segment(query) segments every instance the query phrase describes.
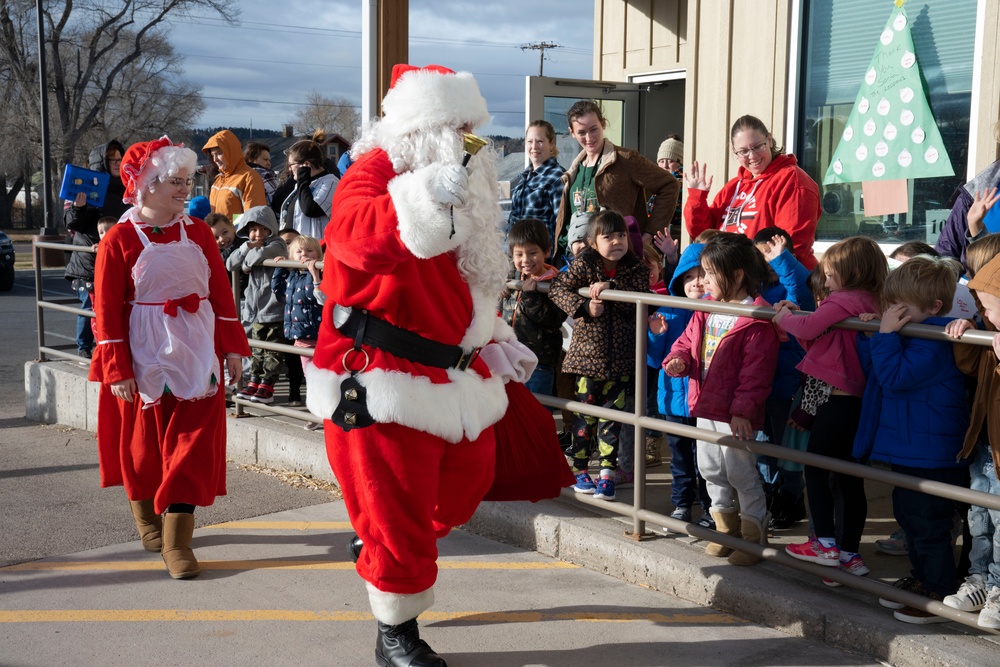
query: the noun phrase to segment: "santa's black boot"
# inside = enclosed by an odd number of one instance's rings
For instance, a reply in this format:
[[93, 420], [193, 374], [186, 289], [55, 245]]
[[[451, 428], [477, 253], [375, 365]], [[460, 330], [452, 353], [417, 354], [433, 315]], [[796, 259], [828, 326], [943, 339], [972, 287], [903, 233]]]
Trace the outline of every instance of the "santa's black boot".
[[446, 661], [440, 656], [424, 641], [419, 638], [419, 632], [416, 619], [412, 619], [399, 625], [390, 625], [379, 622], [375, 654], [378, 667], [447, 667]]
[[360, 557], [361, 551], [363, 547], [363, 540], [357, 535], [354, 536], [347, 545], [347, 549], [351, 556], [353, 562], [357, 563]]

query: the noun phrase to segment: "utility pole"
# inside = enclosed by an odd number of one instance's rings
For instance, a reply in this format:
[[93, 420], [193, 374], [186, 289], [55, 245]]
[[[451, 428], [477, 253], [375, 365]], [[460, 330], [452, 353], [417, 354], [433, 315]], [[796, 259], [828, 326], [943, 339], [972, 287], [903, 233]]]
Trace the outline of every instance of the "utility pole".
[[545, 51], [548, 49], [560, 48], [560, 45], [548, 42], [538, 42], [521, 45], [521, 51], [534, 50], [538, 50], [540, 54], [539, 69], [538, 76], [543, 76], [543, 66], [545, 58]]

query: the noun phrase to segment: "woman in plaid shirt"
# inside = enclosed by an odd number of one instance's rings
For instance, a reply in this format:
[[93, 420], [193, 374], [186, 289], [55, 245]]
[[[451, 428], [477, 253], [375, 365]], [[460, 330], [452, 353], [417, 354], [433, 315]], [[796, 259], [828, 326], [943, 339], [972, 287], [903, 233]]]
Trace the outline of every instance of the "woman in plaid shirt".
[[[512, 194], [512, 203], [508, 221], [508, 228], [520, 219], [535, 218], [542, 220], [549, 231], [550, 238], [554, 239], [556, 220], [559, 209], [563, 186], [560, 178], [565, 170], [556, 160], [557, 150], [555, 143], [555, 132], [553, 126], [545, 120], [536, 120], [531, 123], [526, 131], [525, 148], [532, 165], [522, 173], [520, 180]], [[555, 243], [552, 243], [552, 257], [556, 252]]]

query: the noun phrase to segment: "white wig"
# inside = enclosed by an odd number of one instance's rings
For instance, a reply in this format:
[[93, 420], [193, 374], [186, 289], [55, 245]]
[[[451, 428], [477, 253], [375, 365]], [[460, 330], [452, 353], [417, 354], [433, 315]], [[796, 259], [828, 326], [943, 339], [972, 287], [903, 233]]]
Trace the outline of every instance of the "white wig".
[[186, 169], [189, 177], [192, 177], [197, 169], [197, 154], [191, 149], [178, 145], [172, 145], [163, 147], [155, 151], [152, 155], [143, 165], [136, 180], [135, 197], [138, 204], [142, 203], [143, 194], [147, 192], [153, 192], [157, 183], [162, 182]]

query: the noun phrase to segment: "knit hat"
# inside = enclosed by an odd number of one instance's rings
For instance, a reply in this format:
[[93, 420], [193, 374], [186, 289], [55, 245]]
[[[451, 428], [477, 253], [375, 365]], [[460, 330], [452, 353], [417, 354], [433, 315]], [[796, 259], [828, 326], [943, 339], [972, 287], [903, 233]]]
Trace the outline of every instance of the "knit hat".
[[586, 242], [590, 221], [593, 214], [585, 212], [579, 211], [572, 214], [567, 233], [567, 244], [571, 246], [574, 242], [581, 241]]
[[669, 138], [663, 141], [660, 145], [657, 154], [657, 161], [664, 159], [673, 160], [679, 162], [683, 162], [683, 143], [676, 139]]
[[198, 196], [193, 198], [192, 198], [188, 204], [187, 214], [192, 217], [204, 220], [206, 216], [211, 213], [211, 209], [210, 200], [204, 196]]
[[968, 288], [980, 292], [984, 292], [996, 297], [1000, 297], [1000, 254], [989, 261], [986, 265], [982, 267], [968, 283]]
[[402, 135], [417, 130], [442, 125], [458, 128], [469, 123], [473, 128], [488, 123], [490, 119], [486, 104], [471, 73], [459, 72], [437, 65], [429, 65], [421, 69], [404, 63], [393, 66], [390, 88], [382, 103], [384, 117], [382, 122], [390, 126], [395, 134]]

